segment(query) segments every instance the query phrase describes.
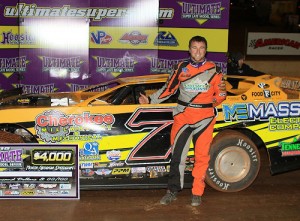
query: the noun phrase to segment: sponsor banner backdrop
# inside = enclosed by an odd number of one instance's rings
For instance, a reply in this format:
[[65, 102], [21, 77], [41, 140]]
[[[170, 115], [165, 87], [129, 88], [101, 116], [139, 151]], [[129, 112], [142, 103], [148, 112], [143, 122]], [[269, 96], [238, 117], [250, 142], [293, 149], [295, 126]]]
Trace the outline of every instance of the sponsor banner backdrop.
[[20, 145], [14, 144], [0, 144], [0, 199], [80, 199], [79, 187], [78, 150], [78, 145], [50, 145], [24, 144]]
[[[194, 0], [180, 2], [173, 0], [167, 1], [151, 0], [147, 1], [139, 0], [118, 1], [120, 0], [84, 1], [75, 0], [71, 2], [67, 0], [57, 1], [53, 0], [41, 1], [25, 0], [21, 1], [5, 1], [0, 8], [0, 34], [0, 91], [21, 87], [25, 93], [41, 93], [71, 91], [79, 90], [87, 87], [92, 84], [96, 84], [119, 77], [136, 76], [149, 74], [170, 73], [172, 68], [170, 64], [188, 57], [188, 41], [192, 36], [201, 35], [208, 39], [208, 59], [215, 61], [223, 68], [227, 59], [223, 54], [227, 52], [228, 40], [229, 0], [218, 2], [208, 0], [200, 3]], [[164, 66], [164, 61], [169, 64]]]
[[270, 33], [250, 32], [248, 33], [247, 50], [247, 54], [250, 55], [300, 55], [300, 34], [294, 33]]
[[[19, 54], [19, 49], [9, 49], [11, 50], [6, 50], [2, 51], [0, 50], [0, 92], [6, 88], [12, 88], [11, 82], [18, 82], [21, 74], [26, 72], [29, 64], [30, 62], [27, 57], [20, 57]], [[1, 53], [1, 52], [5, 52], [6, 53]]]
[[[172, 73], [173, 69], [172, 69], [174, 65], [186, 59], [188, 59], [189, 55], [187, 51], [183, 51], [175, 53], [170, 54], [170, 52], [161, 50], [160, 52], [159, 50], [159, 57], [150, 57], [149, 60], [151, 61], [150, 66], [150, 73]], [[221, 68], [223, 73], [226, 73], [227, 70], [226, 53], [214, 53], [208, 52], [207, 55], [207, 59], [215, 62], [217, 66]]]
[[141, 75], [150, 74], [150, 62], [149, 58], [154, 57], [158, 57], [158, 50], [133, 50], [101, 49], [103, 50], [95, 49], [90, 49], [90, 72], [92, 76], [92, 84], [96, 84], [105, 81], [111, 80], [118, 77], [141, 76]]
[[194, 0], [183, 1], [171, 0], [166, 1], [160, 1], [160, 8], [159, 15], [160, 21], [159, 23], [160, 27], [173, 27], [196, 28], [208, 28], [217, 29], [219, 28], [224, 29], [228, 29], [229, 25], [229, 0], [218, 1], [210, 0], [204, 0], [200, 1]]

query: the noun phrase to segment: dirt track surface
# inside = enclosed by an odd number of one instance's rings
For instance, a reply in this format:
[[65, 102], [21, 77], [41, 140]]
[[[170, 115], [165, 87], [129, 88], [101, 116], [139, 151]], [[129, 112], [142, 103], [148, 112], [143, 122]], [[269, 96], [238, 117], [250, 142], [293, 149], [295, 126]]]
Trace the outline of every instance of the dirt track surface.
[[164, 194], [166, 190], [112, 190], [90, 191], [81, 191], [81, 200], [1, 200], [0, 209], [0, 220], [13, 221], [84, 221], [99, 221], [103, 220], [108, 221], [172, 221], [188, 221], [199, 220], [204, 221], [208, 220], [217, 221], [242, 221], [246, 220], [261, 221], [281, 221], [279, 220], [289, 221], [300, 220], [300, 171], [296, 171], [275, 176], [271, 176], [269, 172], [266, 153], [261, 153], [263, 162], [259, 176], [251, 186], [245, 190], [237, 193], [222, 193], [207, 187], [202, 204], [198, 207], [194, 207], [190, 206], [190, 189], [186, 189], [181, 192], [175, 202], [167, 206], [160, 205], [159, 200]]

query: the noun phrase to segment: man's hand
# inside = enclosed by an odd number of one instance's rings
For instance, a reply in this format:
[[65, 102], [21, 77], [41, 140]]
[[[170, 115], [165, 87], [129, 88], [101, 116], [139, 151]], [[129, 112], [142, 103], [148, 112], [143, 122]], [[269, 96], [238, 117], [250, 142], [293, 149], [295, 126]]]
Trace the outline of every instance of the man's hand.
[[140, 92], [139, 103], [142, 104], [149, 104], [149, 100], [147, 96], [141, 93]]

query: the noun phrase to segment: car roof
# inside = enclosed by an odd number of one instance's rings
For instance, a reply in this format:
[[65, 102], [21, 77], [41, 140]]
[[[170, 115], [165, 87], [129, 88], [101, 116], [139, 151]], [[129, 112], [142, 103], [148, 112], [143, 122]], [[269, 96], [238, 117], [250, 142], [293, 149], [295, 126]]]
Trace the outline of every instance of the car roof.
[[155, 74], [151, 75], [137, 76], [118, 78], [114, 79], [110, 81], [103, 82], [99, 84], [96, 84], [82, 90], [84, 93], [84, 91], [88, 91], [89, 89], [94, 88], [101, 86], [112, 84], [124, 85], [137, 84], [147, 83], [162, 82], [166, 82], [167, 78], [168, 78], [169, 74]]

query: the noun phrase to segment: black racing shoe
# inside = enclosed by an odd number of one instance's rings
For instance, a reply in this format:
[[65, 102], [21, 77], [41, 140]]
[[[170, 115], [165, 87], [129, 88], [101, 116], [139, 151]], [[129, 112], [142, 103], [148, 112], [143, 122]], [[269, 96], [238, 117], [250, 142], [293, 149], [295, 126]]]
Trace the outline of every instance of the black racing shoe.
[[199, 206], [201, 203], [201, 196], [196, 195], [192, 195], [191, 207], [192, 206]]
[[166, 194], [164, 195], [160, 201], [160, 204], [164, 205], [168, 205], [169, 204], [173, 201], [177, 199], [177, 192], [172, 192], [168, 190]]

